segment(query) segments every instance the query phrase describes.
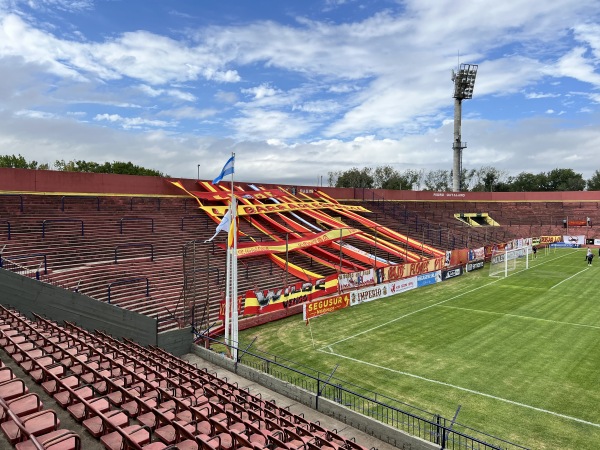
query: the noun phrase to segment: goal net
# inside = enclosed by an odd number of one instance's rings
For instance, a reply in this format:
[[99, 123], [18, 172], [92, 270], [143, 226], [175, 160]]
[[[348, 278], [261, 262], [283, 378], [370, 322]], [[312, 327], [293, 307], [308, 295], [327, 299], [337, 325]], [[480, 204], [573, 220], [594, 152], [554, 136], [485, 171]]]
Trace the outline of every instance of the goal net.
[[509, 272], [517, 270], [528, 269], [529, 267], [529, 256], [532, 252], [531, 246], [527, 246], [509, 250], [494, 250], [492, 253], [489, 276], [494, 277], [507, 277]]

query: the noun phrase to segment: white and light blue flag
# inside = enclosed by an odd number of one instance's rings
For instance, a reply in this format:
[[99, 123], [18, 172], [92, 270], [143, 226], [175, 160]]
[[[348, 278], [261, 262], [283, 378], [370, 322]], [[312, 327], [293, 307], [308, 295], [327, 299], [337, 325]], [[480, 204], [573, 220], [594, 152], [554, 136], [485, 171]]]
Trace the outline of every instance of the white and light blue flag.
[[234, 156], [232, 156], [225, 164], [222, 170], [218, 176], [212, 181], [212, 184], [217, 184], [226, 176], [234, 173]]

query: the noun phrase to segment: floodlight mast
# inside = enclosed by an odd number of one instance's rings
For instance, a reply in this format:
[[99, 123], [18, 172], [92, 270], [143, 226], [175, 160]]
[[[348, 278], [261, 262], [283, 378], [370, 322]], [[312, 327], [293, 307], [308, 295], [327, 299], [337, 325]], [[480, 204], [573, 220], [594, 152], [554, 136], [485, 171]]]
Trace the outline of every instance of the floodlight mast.
[[452, 80], [454, 83], [454, 96], [455, 101], [454, 108], [454, 130], [453, 151], [454, 155], [453, 164], [453, 192], [459, 192], [462, 187], [462, 150], [466, 148], [466, 144], [461, 141], [461, 135], [462, 100], [472, 98], [478, 65], [470, 64], [460, 64], [457, 72], [452, 71]]

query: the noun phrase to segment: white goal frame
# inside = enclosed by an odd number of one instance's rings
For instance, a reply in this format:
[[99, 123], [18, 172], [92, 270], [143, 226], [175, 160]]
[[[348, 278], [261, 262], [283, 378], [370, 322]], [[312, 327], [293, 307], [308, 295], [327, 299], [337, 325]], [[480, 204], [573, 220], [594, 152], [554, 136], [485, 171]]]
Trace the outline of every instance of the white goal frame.
[[490, 262], [490, 269], [489, 276], [494, 277], [502, 276], [507, 277], [509, 272], [511, 272], [516, 269], [518, 265], [521, 266], [520, 261], [525, 261], [525, 265], [524, 269], [529, 269], [529, 256], [532, 252], [532, 248], [531, 245], [509, 250], [501, 249], [503, 250], [493, 250]]

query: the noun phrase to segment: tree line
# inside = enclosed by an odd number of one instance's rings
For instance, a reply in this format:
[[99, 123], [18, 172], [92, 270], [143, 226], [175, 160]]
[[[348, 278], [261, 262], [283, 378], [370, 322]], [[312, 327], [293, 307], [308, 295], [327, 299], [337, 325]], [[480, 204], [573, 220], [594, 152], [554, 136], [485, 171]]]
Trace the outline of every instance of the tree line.
[[[515, 176], [509, 176], [507, 172], [490, 166], [484, 166], [478, 169], [462, 169], [461, 180], [461, 191], [482, 192], [532, 192], [600, 190], [600, 170], [596, 170], [590, 179], [585, 180], [581, 174], [569, 169], [556, 168], [547, 172], [534, 173], [522, 172]], [[451, 170], [445, 170], [441, 169], [429, 171], [409, 169], [402, 172], [398, 171], [388, 165], [374, 168], [366, 167], [360, 169], [356, 167], [345, 171], [328, 172], [329, 187], [344, 187], [378, 189], [405, 190], [451, 191], [453, 174]]]
[[0, 167], [42, 170], [55, 170], [69, 172], [76, 172], [99, 173], [117, 174], [151, 176], [170, 177], [158, 171], [142, 167], [129, 162], [116, 161], [112, 162], [99, 163], [80, 160], [64, 161], [66, 160], [56, 160], [52, 166], [47, 163], [38, 163], [36, 160], [28, 161], [21, 154], [17, 155], [0, 155]]

